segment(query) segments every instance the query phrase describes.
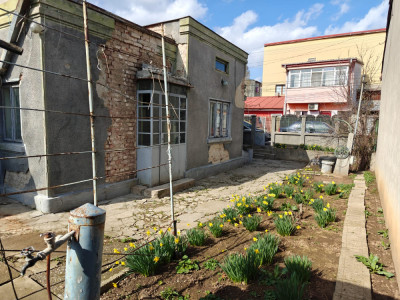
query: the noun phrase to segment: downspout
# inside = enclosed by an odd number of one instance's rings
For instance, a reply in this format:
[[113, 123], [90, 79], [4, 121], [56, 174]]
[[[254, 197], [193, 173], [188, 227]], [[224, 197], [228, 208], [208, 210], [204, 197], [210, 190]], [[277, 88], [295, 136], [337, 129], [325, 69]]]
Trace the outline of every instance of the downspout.
[[285, 64], [286, 76], [287, 74], [285, 89], [285, 95], [284, 104], [283, 111], [283, 115], [286, 115], [287, 113], [287, 99], [288, 83], [289, 78], [288, 75], [288, 71], [286, 67], [286, 66]]

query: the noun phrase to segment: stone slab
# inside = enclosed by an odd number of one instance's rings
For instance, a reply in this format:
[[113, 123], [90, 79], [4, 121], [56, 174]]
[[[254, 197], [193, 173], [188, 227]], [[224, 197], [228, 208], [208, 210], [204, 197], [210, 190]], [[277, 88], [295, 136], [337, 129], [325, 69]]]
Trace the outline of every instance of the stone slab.
[[[18, 298], [26, 300], [40, 300], [47, 299], [47, 293], [46, 289], [41, 286], [37, 283], [29, 278], [25, 276], [26, 277], [20, 277], [14, 280], [14, 284]], [[15, 300], [15, 298], [11, 283], [7, 283], [7, 284], [0, 286], [0, 294], [2, 300]], [[53, 294], [53, 299], [56, 299], [54, 295]]]
[[[144, 196], [154, 198], [162, 198], [170, 195], [170, 187], [169, 183], [166, 184], [147, 189], [144, 192]], [[191, 178], [185, 178], [172, 182], [173, 187], [173, 191], [174, 193], [193, 187], [195, 184], [195, 180]]]
[[[9, 274], [8, 269], [5, 263], [1, 262], [0, 263], [0, 284], [1, 284], [10, 280], [10, 278]], [[18, 277], [19, 275], [19, 273], [15, 270], [12, 268], [10, 268], [11, 270], [12, 277], [13, 279]]]

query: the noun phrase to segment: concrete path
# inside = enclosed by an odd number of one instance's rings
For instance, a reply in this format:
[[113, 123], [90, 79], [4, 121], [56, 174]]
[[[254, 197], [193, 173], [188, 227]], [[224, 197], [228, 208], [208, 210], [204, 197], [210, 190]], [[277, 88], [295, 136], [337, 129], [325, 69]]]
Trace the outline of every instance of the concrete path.
[[349, 300], [353, 300], [360, 299], [367, 300], [371, 299], [371, 283], [369, 270], [361, 263], [356, 260], [355, 255], [362, 255], [368, 258], [368, 249], [366, 237], [366, 227], [364, 198], [366, 187], [364, 180], [363, 175], [358, 175], [354, 180], [355, 185], [349, 197], [348, 206], [344, 223], [342, 241], [342, 247], [340, 256], [334, 296], [334, 300], [344, 299]]

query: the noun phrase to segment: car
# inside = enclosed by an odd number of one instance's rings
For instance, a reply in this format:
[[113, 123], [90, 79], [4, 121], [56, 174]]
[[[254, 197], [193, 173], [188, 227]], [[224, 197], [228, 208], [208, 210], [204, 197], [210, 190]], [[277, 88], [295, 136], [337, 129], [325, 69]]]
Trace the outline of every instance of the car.
[[[262, 145], [266, 144], [271, 140], [271, 136], [270, 133], [266, 132], [265, 133], [262, 129], [256, 128], [256, 144], [258, 145]], [[251, 144], [251, 134], [252, 124], [246, 121], [243, 121], [243, 144]], [[262, 139], [262, 135], [265, 139], [263, 142]]]
[[[306, 132], [309, 133], [318, 133], [329, 134], [333, 134], [335, 131], [334, 127], [324, 122], [318, 121], [306, 121]], [[297, 121], [286, 127], [281, 127], [279, 131], [282, 132], [300, 132], [301, 130], [301, 122]]]

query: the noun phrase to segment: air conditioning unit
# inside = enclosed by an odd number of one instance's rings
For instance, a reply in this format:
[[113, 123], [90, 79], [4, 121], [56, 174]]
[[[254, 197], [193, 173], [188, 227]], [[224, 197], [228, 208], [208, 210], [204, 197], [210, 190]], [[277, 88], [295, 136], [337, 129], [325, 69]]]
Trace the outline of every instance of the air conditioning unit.
[[318, 104], [308, 104], [308, 109], [309, 111], [314, 110], [318, 110]]

